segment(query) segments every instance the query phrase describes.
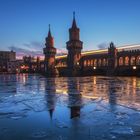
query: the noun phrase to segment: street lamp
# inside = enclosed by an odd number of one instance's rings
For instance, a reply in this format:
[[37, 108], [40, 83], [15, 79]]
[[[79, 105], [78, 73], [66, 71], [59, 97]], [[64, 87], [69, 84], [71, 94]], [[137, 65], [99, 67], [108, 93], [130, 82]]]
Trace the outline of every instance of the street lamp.
[[138, 68], [135, 66], [133, 66], [133, 70], [136, 70]]
[[93, 69], [95, 70], [96, 68], [94, 65]]

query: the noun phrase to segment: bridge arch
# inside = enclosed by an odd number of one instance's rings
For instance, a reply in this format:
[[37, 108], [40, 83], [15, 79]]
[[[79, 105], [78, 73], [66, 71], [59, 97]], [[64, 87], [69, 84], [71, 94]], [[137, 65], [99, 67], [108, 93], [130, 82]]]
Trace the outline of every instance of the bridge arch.
[[123, 64], [123, 57], [120, 57], [119, 60], [119, 66], [122, 66]]
[[97, 64], [97, 59], [94, 59], [94, 65], [96, 68]]
[[98, 65], [99, 67], [103, 64], [102, 63], [101, 59], [98, 59]]
[[92, 58], [90, 63], [92, 67], [93, 65], [94, 60]]
[[107, 65], [107, 59], [104, 58], [102, 62], [102, 65], [105, 66]]
[[136, 61], [136, 65], [140, 65], [140, 54], [138, 57], [137, 55]]
[[88, 61], [84, 60], [84, 66], [87, 66], [87, 62]]
[[127, 66], [129, 65], [129, 57], [127, 55], [124, 59], [124, 65]]
[[136, 63], [135, 62], [136, 60], [134, 56], [132, 56], [130, 60], [131, 65], [135, 65]]
[[90, 60], [88, 60], [88, 66], [90, 66]]

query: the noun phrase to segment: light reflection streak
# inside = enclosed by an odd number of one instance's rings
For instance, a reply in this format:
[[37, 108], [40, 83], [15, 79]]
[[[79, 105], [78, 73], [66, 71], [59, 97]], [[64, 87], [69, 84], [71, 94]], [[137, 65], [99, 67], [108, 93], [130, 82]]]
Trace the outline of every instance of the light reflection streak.
[[[135, 50], [138, 49], [139, 49], [140, 45], [140, 44], [135, 44], [133, 45], [129, 45], [121, 46], [117, 47], [118, 51], [130, 50], [134, 50], [135, 48]], [[80, 53], [84, 56], [86, 55], [97, 54], [104, 53], [108, 53], [108, 49], [104, 49], [100, 50], [95, 50], [87, 51]], [[61, 56], [56, 56], [56, 59], [60, 59], [68, 57], [66, 56], [68, 55], [63, 55]]]
[[[69, 94], [67, 90], [64, 90], [56, 89], [56, 93], [61, 94], [68, 95]], [[84, 98], [91, 99], [98, 99], [98, 97], [96, 96], [89, 96], [82, 94], [80, 95]], [[73, 93], [73, 95], [80, 94], [78, 93]], [[72, 95], [72, 94], [71, 93], [71, 95]]]

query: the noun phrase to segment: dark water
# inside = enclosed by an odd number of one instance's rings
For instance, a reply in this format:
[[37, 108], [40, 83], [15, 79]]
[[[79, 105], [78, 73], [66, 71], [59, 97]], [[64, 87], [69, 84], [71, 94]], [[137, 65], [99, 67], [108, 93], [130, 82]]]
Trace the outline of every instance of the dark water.
[[96, 140], [101, 139], [106, 140], [110, 139], [131, 140], [140, 140], [140, 78], [132, 77], [109, 77], [99, 76], [87, 77], [65, 78], [46, 78], [39, 75], [34, 75], [23, 74], [19, 75], [0, 75], [0, 140], [70, 140]]

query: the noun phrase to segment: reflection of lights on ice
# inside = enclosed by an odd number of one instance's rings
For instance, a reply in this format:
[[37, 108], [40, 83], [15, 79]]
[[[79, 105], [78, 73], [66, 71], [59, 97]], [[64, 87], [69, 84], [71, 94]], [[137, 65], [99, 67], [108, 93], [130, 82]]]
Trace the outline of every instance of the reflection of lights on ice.
[[23, 82], [25, 85], [26, 80], [25, 76], [23, 76]]
[[67, 90], [62, 90], [56, 89], [56, 93], [67, 94], [68, 93]]
[[93, 77], [93, 83], [95, 86], [96, 82], [96, 77]]
[[136, 68], [136, 66], [133, 66], [133, 70], [137, 69]]
[[[81, 94], [77, 92], [78, 95], [82, 95], [83, 98], [92, 99], [98, 99], [98, 97], [94, 96], [90, 96]], [[68, 94], [68, 91], [66, 90], [62, 90], [56, 89], [56, 93], [64, 94]], [[76, 95], [76, 93], [73, 93], [73, 95]], [[71, 94], [72, 96], [72, 93]]]

